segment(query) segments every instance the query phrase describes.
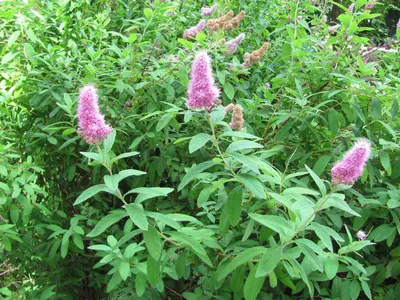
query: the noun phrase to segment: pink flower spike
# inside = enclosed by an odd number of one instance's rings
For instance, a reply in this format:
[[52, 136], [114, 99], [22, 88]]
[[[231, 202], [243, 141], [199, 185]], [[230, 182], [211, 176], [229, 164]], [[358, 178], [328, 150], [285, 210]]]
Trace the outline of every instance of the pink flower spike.
[[400, 29], [400, 17], [397, 24], [397, 28]]
[[234, 39], [230, 41], [226, 44], [228, 48], [227, 53], [227, 54], [231, 55], [237, 51], [238, 46], [245, 37], [245, 34], [243, 33], [241, 33]]
[[271, 85], [268, 81], [266, 84], [265, 82], [265, 87], [266, 89], [270, 89], [271, 87]]
[[96, 88], [94, 85], [88, 84], [83, 87], [80, 92], [79, 97], [78, 109], [77, 112], [79, 129], [78, 131], [78, 135], [84, 138], [87, 143], [91, 144], [99, 142], [105, 139], [113, 130], [113, 128], [105, 122], [104, 116], [100, 112], [98, 101], [98, 97]]
[[191, 108], [203, 108], [207, 109], [211, 107], [215, 102], [218, 98], [220, 94], [218, 87], [216, 86], [212, 71], [210, 58], [206, 52], [198, 52], [195, 57], [192, 63], [191, 73], [189, 86], [187, 92], [187, 99], [188, 97], [187, 105]]
[[184, 31], [183, 37], [186, 38], [192, 37], [192, 38], [196, 37], [198, 33], [202, 31], [205, 27], [206, 23], [205, 20], [201, 20], [197, 25], [188, 29]]
[[348, 7], [349, 12], [353, 13], [355, 5], [353, 2], [349, 7], [349, 9]]
[[361, 139], [356, 142], [350, 150], [345, 154], [343, 159], [335, 164], [331, 170], [332, 182], [334, 185], [338, 184], [353, 185], [361, 176], [364, 168], [370, 156], [371, 152], [371, 146], [370, 142], [366, 139]]
[[202, 7], [201, 10], [201, 15], [204, 16], [210, 16], [215, 12], [217, 8], [217, 4], [215, 4], [211, 7]]

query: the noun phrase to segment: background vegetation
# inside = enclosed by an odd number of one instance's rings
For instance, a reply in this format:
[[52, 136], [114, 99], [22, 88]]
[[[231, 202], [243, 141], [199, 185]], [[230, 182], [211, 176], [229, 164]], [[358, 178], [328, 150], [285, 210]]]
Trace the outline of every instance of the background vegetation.
[[[236, 16], [242, 9], [247, 13], [239, 27], [230, 32], [220, 31], [212, 34], [206, 29], [194, 39], [182, 39], [184, 30], [197, 24], [201, 18], [200, 9], [208, 1], [138, 1], [118, 0], [7, 1], [1, 3], [0, 58], [0, 296], [6, 299], [289, 299], [297, 298], [356, 299], [400, 299], [400, 157], [398, 103], [400, 80], [399, 30], [396, 26], [400, 13], [400, 6], [393, 1], [381, 1], [371, 10], [365, 9], [366, 0], [356, 0], [353, 13], [347, 10], [351, 2], [258, 0], [220, 1], [214, 17], [233, 10]], [[246, 122], [243, 131], [232, 130], [222, 108], [218, 107], [209, 112], [189, 110], [185, 103], [191, 62], [197, 50], [208, 50], [224, 106], [234, 102], [242, 106]], [[98, 149], [77, 136], [76, 106], [79, 89], [86, 83], [94, 83], [99, 87], [101, 111], [116, 130]], [[373, 153], [361, 179], [352, 187], [330, 185], [330, 168], [360, 136], [372, 141]], [[259, 48], [266, 41], [271, 44], [261, 61], [249, 68], [242, 68], [244, 54]], [[244, 32], [246, 37], [233, 56], [227, 55], [222, 39], [229, 40]], [[369, 236], [362, 242], [355, 236], [358, 230], [364, 230]]]

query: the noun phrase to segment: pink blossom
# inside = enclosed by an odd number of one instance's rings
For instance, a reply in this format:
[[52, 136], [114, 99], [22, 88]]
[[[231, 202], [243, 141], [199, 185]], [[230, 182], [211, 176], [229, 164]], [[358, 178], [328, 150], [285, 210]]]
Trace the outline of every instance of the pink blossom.
[[231, 55], [237, 51], [238, 46], [245, 37], [245, 35], [244, 33], [240, 33], [236, 38], [232, 40], [227, 42], [227, 45], [228, 49], [227, 54]]
[[189, 85], [187, 93], [188, 99], [187, 103], [189, 107], [194, 108], [210, 108], [215, 102], [218, 98], [220, 94], [218, 87], [216, 86], [212, 71], [210, 58], [206, 52], [198, 52], [192, 64], [191, 75], [190, 74], [191, 79]]
[[400, 29], [400, 17], [397, 24], [397, 28]]
[[340, 26], [340, 24], [337, 24], [337, 25], [329, 27], [328, 30], [329, 33], [331, 34], [335, 32]]
[[372, 10], [375, 6], [376, 4], [374, 0], [373, 2], [366, 4], [365, 7], [366, 10]]
[[349, 12], [353, 13], [355, 5], [353, 2], [348, 8]]
[[364, 231], [360, 230], [356, 233], [357, 238], [360, 240], [365, 240], [367, 237], [367, 235]]
[[206, 23], [205, 20], [202, 20], [195, 26], [185, 30], [183, 36], [185, 38], [193, 37], [193, 38], [197, 36], [198, 33], [202, 31], [205, 27]]
[[79, 129], [78, 131], [78, 135], [84, 138], [86, 142], [90, 144], [99, 142], [105, 139], [113, 130], [113, 128], [105, 122], [104, 116], [100, 112], [98, 101], [98, 97], [96, 87], [90, 84], [84, 86], [81, 90], [79, 96], [78, 110], [77, 112]]
[[271, 85], [268, 81], [266, 84], [265, 82], [265, 87], [266, 89], [270, 89], [271, 87]]
[[215, 4], [211, 7], [202, 7], [201, 10], [201, 15], [204, 16], [211, 16], [213, 12], [215, 12], [217, 8], [217, 4]]
[[370, 142], [366, 139], [361, 139], [356, 142], [350, 150], [345, 154], [343, 159], [335, 164], [331, 170], [332, 180], [333, 185], [340, 184], [353, 185], [361, 176], [365, 165], [368, 160], [371, 153], [371, 146]]

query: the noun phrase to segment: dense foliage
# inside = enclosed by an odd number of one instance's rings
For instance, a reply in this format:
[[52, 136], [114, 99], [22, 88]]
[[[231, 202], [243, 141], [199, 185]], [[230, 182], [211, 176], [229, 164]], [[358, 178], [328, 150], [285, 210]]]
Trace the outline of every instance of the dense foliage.
[[[166, 1], [92, 0], [30, 1], [2, 0], [1, 4], [0, 59], [0, 296], [9, 299], [288, 299], [297, 298], [358, 299], [400, 299], [400, 143], [399, 97], [400, 83], [399, 21], [400, 7], [390, 0], [367, 7], [372, 1], [360, 0], [353, 2], [256, 0], [218, 2], [216, 11], [201, 10], [205, 1]], [[101, 142], [89, 144], [78, 133], [77, 107], [79, 90], [89, 82], [98, 87], [100, 111], [114, 130]], [[198, 51], [207, 51], [220, 96], [215, 106], [191, 110], [186, 103], [191, 65]], [[372, 151], [361, 178], [352, 185], [332, 184], [331, 168], [360, 137], [370, 140]], [[228, 24], [220, 20], [205, 24], [200, 22], [226, 15], [231, 10], [238, 17]], [[234, 43], [227, 43], [242, 34]]]

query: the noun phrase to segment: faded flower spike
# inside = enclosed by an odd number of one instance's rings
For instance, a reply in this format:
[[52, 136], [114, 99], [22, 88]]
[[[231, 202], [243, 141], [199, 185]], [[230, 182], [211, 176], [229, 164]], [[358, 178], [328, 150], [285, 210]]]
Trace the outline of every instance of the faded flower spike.
[[245, 53], [244, 57], [244, 61], [243, 65], [246, 67], [249, 67], [254, 64], [259, 62], [262, 58], [265, 52], [269, 46], [269, 43], [265, 42], [259, 49], [254, 51], [249, 54], [250, 53]]
[[332, 183], [336, 185], [337, 184], [353, 185], [361, 176], [365, 165], [369, 158], [371, 153], [371, 146], [370, 142], [366, 139], [361, 139], [355, 143], [351, 149], [345, 154], [343, 159], [335, 164], [331, 170], [332, 178]]
[[233, 112], [231, 121], [229, 124], [230, 127], [238, 131], [242, 130], [243, 126], [245, 121], [243, 117], [242, 107], [240, 105], [236, 104], [233, 108]]
[[245, 34], [243, 33], [241, 33], [234, 39], [228, 42], [227, 43], [228, 51], [227, 49], [227, 54], [231, 55], [235, 53], [237, 50], [238, 46], [245, 37]]
[[104, 116], [100, 112], [98, 102], [98, 98], [97, 91], [94, 85], [88, 85], [84, 86], [81, 90], [79, 96], [78, 110], [77, 112], [79, 129], [78, 131], [78, 135], [84, 138], [86, 142], [90, 144], [99, 142], [105, 139], [113, 130], [113, 128], [105, 122]]
[[210, 58], [206, 52], [198, 52], [196, 56], [192, 63], [191, 75], [190, 76], [190, 81], [187, 93], [188, 101], [187, 103], [190, 108], [203, 108], [207, 109], [214, 105], [220, 94], [218, 87], [216, 86], [212, 71]]
[[201, 15], [204, 16], [211, 16], [213, 12], [215, 12], [217, 9], [217, 4], [215, 4], [211, 7], [202, 7], [201, 10]]
[[193, 37], [193, 38], [197, 36], [198, 33], [202, 31], [205, 27], [206, 23], [205, 20], [202, 20], [195, 26], [185, 30], [183, 36], [185, 38]]

